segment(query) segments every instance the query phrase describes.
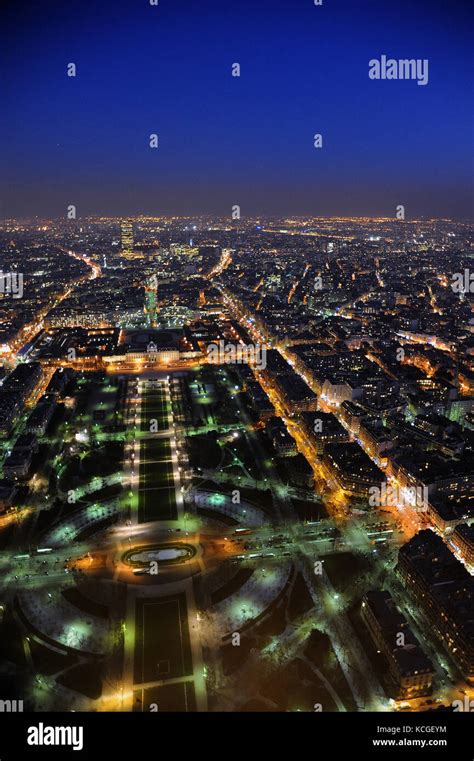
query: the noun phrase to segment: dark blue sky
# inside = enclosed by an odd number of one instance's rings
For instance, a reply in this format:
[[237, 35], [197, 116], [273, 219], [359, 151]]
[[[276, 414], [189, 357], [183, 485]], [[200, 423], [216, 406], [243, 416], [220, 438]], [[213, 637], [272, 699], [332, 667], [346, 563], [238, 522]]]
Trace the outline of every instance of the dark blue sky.
[[[0, 41], [2, 104], [0, 135], [2, 148], [0, 216], [64, 216], [67, 205], [76, 204], [78, 214], [230, 214], [231, 205], [240, 204], [242, 214], [395, 214], [396, 204], [405, 204], [407, 217], [426, 216], [473, 218], [473, 177], [472, 21], [467, 0], [324, 0], [320, 8], [310, 0], [162, 0], [156, 8], [146, 0], [44, 0], [17, 2], [2, 5]], [[414, 81], [371, 81], [368, 76], [368, 60], [382, 56], [429, 59], [429, 84], [421, 87]], [[159, 133], [159, 149], [148, 148], [149, 133]], [[77, 65], [76, 79], [65, 76], [69, 61]], [[313, 134], [323, 134], [323, 149], [313, 148]], [[241, 78], [231, 77], [231, 64], [241, 64]]]

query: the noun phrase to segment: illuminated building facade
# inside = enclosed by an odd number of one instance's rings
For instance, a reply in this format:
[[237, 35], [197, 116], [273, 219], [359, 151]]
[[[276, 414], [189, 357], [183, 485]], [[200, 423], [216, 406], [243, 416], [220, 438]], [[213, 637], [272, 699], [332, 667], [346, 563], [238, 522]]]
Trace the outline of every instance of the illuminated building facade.
[[131, 222], [127, 221], [121, 221], [121, 252], [124, 257], [133, 257], [134, 253], [134, 245], [133, 226]]
[[402, 581], [433, 626], [433, 630], [455, 661], [469, 684], [474, 684], [474, 621], [472, 615], [474, 596], [474, 580], [463, 565], [448, 548], [442, 539], [431, 530], [421, 530], [399, 550], [397, 571]]
[[421, 649], [405, 618], [396, 606], [389, 592], [380, 590], [372, 590], [367, 592], [363, 599], [361, 609], [361, 617], [368, 629], [376, 647], [385, 657], [388, 664], [389, 681], [391, 690], [396, 699], [409, 699], [432, 694], [433, 665]]

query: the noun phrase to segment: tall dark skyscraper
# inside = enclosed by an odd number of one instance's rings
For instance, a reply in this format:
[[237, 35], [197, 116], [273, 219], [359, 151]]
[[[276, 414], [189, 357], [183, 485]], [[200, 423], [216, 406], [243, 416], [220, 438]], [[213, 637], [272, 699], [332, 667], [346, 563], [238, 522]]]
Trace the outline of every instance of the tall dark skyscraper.
[[127, 257], [133, 256], [134, 252], [134, 245], [133, 224], [129, 221], [126, 220], [121, 222], [121, 251], [124, 256]]

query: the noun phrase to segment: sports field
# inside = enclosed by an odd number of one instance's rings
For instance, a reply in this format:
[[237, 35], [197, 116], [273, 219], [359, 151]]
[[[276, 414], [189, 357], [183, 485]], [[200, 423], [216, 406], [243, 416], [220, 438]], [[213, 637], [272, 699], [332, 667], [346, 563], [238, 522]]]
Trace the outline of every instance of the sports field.
[[192, 663], [185, 593], [161, 598], [137, 599], [136, 610], [135, 637], [134, 683], [137, 684], [178, 678], [192, 675]]

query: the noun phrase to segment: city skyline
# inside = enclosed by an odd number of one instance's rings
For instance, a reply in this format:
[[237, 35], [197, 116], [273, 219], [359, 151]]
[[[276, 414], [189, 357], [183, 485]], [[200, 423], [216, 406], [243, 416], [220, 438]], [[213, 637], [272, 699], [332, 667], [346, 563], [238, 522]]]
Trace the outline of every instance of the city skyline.
[[129, 713], [218, 712], [323, 714], [325, 732], [348, 715], [377, 715], [377, 726], [410, 718], [420, 726], [444, 721], [445, 712], [466, 713], [474, 708], [474, 414], [472, 225], [450, 220], [291, 217], [251, 220], [189, 217], [96, 218], [0, 222], [0, 632], [5, 651], [0, 660], [0, 691], [12, 711], [20, 700], [27, 712]]

